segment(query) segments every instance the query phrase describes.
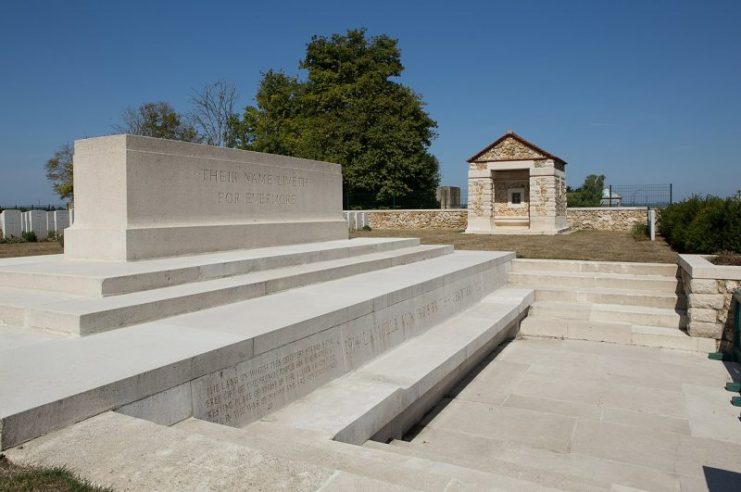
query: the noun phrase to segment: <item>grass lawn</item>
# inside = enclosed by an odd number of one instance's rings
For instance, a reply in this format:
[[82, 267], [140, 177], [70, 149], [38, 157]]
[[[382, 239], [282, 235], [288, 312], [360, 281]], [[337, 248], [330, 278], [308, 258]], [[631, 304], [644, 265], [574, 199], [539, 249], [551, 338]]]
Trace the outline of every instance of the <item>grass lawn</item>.
[[[374, 230], [352, 232], [352, 237], [419, 237], [424, 244], [452, 244], [457, 249], [515, 251], [520, 258], [567, 259], [606, 261], [652, 262], [676, 263], [676, 254], [661, 237], [653, 242], [646, 240], [635, 240], [629, 232], [579, 231], [564, 235], [547, 236], [531, 235], [483, 235], [465, 234], [459, 231], [437, 230]], [[20, 256], [55, 254], [63, 254], [63, 249], [57, 241], [32, 243], [0, 244], [0, 258]]]
[[58, 241], [42, 241], [44, 242], [14, 243], [8, 244], [6, 243], [0, 244], [0, 258], [23, 256], [55, 254], [59, 254], [63, 253], [63, 249]]
[[465, 234], [459, 231], [439, 230], [373, 230], [352, 232], [352, 237], [419, 237], [423, 244], [452, 244], [456, 249], [469, 250], [486, 250], [515, 251], [519, 258], [561, 259], [608, 261], [676, 263], [677, 255], [663, 239], [657, 237], [656, 241], [634, 239], [629, 232], [585, 231], [578, 231], [568, 234], [551, 236], [533, 235], [485, 235]]
[[40, 468], [20, 466], [13, 464], [0, 453], [0, 492], [15, 492], [28, 491], [51, 492], [102, 492], [110, 490], [93, 486], [86, 482], [78, 479], [71, 473], [61, 468]]

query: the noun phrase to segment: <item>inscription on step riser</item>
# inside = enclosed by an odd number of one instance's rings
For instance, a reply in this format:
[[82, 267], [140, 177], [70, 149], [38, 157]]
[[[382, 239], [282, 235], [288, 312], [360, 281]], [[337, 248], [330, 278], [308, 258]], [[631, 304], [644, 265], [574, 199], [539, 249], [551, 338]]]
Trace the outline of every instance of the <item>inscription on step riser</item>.
[[410, 300], [406, 300], [382, 310], [258, 356], [235, 367], [193, 381], [194, 417], [238, 427], [262, 417], [386, 351], [434, 324], [440, 319], [448, 317], [481, 297], [481, 287], [474, 276], [464, 280]]
[[207, 376], [205, 380], [194, 382], [194, 398], [201, 401], [195, 401], [194, 413], [196, 417], [223, 424], [235, 426], [246, 423], [269, 413], [286, 402], [305, 394], [312, 389], [338, 374], [341, 362], [341, 355], [336, 337], [329, 338], [324, 340], [316, 339], [308, 344], [288, 350], [277, 350], [247, 362], [231, 370], [223, 371], [217, 376]]

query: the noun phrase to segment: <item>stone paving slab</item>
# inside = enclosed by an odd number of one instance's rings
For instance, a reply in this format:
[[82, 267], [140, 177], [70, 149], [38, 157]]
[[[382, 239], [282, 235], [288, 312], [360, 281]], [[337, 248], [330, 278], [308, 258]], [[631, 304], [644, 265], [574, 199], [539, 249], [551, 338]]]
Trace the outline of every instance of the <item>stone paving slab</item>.
[[469, 461], [471, 467], [509, 475], [527, 474], [532, 481], [571, 490], [732, 490], [727, 484], [741, 482], [741, 422], [738, 409], [730, 404], [731, 393], [724, 390], [725, 381], [741, 379], [741, 365], [710, 360], [700, 354], [664, 349], [572, 340], [518, 339], [509, 344], [469, 378], [466, 385], [455, 390], [421, 424], [405, 445], [386, 445], [394, 452], [461, 464]]

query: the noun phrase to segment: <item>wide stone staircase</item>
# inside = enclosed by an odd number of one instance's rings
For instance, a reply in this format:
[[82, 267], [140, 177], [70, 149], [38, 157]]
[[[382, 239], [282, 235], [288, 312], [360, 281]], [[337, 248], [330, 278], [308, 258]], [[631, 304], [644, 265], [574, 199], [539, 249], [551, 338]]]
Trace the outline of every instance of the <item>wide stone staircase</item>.
[[0, 447], [15, 462], [70, 467], [86, 478], [121, 490], [545, 490], [529, 480], [422, 458], [405, 458], [360, 446], [369, 439], [398, 439], [466, 374], [503, 341], [513, 338], [534, 297], [531, 289], [506, 286], [514, 253], [457, 251], [448, 246], [420, 245], [418, 240], [367, 238], [123, 263], [71, 263], [59, 257], [17, 259], [0, 263]]
[[686, 301], [677, 277], [677, 266], [673, 264], [516, 259], [509, 275], [510, 286], [533, 288], [535, 292], [535, 301], [530, 308], [528, 316], [521, 325], [520, 335], [524, 337], [544, 337], [588, 340], [705, 352], [715, 351], [715, 340], [688, 336], [686, 332]]
[[417, 239], [392, 239], [370, 240], [361, 238], [353, 241], [339, 241], [224, 252], [125, 263], [119, 262], [99, 262], [89, 263], [66, 261], [59, 255], [52, 257], [29, 257], [4, 261], [0, 266], [0, 323], [35, 330], [84, 336], [259, 297], [290, 289], [401, 265], [423, 261], [451, 254], [454, 248], [443, 245], [420, 245]]

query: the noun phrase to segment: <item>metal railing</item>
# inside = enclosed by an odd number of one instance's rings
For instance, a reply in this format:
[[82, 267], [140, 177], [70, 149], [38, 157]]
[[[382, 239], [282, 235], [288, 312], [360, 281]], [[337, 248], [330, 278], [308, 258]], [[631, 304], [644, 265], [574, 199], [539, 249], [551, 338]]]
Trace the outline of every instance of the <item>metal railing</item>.
[[645, 206], [651, 208], [655, 208], [664, 207], [673, 203], [673, 187], [670, 182], [669, 184], [652, 184], [630, 185], [610, 185], [606, 187], [600, 201], [600, 205], [606, 207], [631, 206]]

